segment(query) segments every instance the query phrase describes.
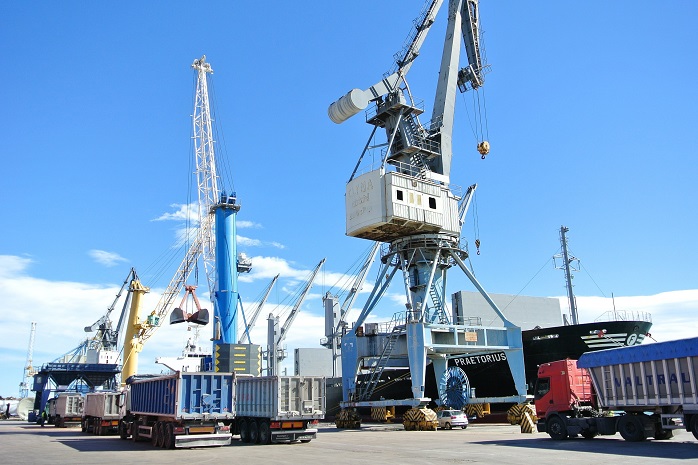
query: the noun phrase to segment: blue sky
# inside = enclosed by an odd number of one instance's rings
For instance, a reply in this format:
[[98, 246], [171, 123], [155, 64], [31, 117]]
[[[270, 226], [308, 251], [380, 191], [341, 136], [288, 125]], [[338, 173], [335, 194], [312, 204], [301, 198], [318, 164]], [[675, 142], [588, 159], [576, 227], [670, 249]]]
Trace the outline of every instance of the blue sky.
[[[348, 272], [369, 243], [344, 236], [344, 187], [371, 130], [359, 115], [338, 126], [327, 118], [327, 106], [352, 88], [368, 88], [389, 69], [423, 3], [419, 1], [350, 2], [283, 2], [262, 8], [253, 2], [97, 2], [13, 2], [3, 5], [0, 26], [2, 98], [7, 107], [0, 117], [6, 135], [1, 148], [6, 173], [0, 186], [0, 275], [4, 309], [0, 314], [0, 396], [16, 395], [27, 351], [30, 323], [37, 321], [34, 364], [46, 363], [77, 345], [84, 336], [82, 329], [103, 315], [132, 265], [152, 291], [146, 303], [152, 306], [179, 264], [172, 248], [184, 223], [173, 218], [190, 199], [191, 127], [194, 87], [192, 61], [205, 53], [214, 70], [211, 86], [219, 133], [217, 154], [232, 169], [231, 185], [241, 201], [240, 249], [253, 259], [253, 271], [239, 287], [249, 307], [277, 271], [283, 279], [270, 299], [270, 308], [282, 303], [323, 256], [328, 259], [288, 339], [289, 346], [315, 347], [324, 330], [320, 297]], [[654, 2], [621, 0], [590, 6], [582, 2], [498, 2], [483, 0], [480, 6], [487, 60], [492, 67], [485, 86], [491, 155], [480, 161], [465, 111], [470, 96], [458, 97], [452, 182], [463, 186], [478, 183], [477, 202], [463, 233], [472, 244], [477, 221], [482, 255], [472, 257], [472, 267], [489, 292], [564, 297], [564, 277], [548, 261], [559, 250], [558, 229], [563, 224], [570, 228], [570, 248], [585, 266], [574, 281], [582, 320], [590, 321], [612, 307], [611, 292], [618, 306], [652, 312], [657, 341], [695, 335], [695, 311], [697, 303], [695, 221], [698, 92], [695, 85], [698, 4], [691, 1]], [[444, 8], [408, 76], [412, 92], [432, 105], [445, 22]], [[177, 328], [163, 328], [143, 351], [140, 366], [152, 369], [155, 355], [177, 355], [186, 336]], [[451, 291], [468, 287], [451, 273]], [[263, 333], [252, 342], [264, 344]]]

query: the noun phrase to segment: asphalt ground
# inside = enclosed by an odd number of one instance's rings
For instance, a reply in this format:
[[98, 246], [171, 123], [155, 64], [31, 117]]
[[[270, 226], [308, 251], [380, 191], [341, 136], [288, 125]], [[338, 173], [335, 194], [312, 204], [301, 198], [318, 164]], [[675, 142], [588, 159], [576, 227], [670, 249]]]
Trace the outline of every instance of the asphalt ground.
[[309, 443], [258, 445], [243, 444], [234, 436], [231, 446], [204, 448], [165, 450], [152, 447], [150, 443], [122, 440], [115, 436], [93, 436], [81, 432], [79, 427], [59, 428], [49, 425], [42, 427], [22, 421], [0, 421], [0, 464], [12, 465], [19, 464], [175, 464], [319, 464], [339, 465], [352, 464], [431, 464], [450, 465], [457, 464], [518, 465], [625, 464], [698, 463], [698, 443], [690, 432], [676, 430], [674, 438], [664, 441], [649, 440], [638, 443], [625, 442], [619, 435], [600, 437], [589, 440], [578, 438], [555, 442], [543, 433], [523, 434], [517, 425], [471, 424], [467, 429], [443, 430], [429, 432], [405, 431], [401, 425], [364, 424], [360, 430], [339, 430], [329, 423], [321, 424], [317, 439]]

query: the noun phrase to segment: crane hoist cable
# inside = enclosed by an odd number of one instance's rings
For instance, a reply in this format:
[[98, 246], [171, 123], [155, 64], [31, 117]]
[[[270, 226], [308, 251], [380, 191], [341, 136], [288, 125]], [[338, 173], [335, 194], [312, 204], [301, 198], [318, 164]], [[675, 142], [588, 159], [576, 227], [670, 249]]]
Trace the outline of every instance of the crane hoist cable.
[[[469, 106], [465, 100], [465, 94], [461, 94], [461, 98], [463, 102], [473, 136], [477, 142], [478, 150], [481, 154], [483, 160], [489, 152], [489, 137], [485, 95], [484, 94], [484, 87], [472, 90], [472, 117], [468, 110]], [[483, 91], [482, 100], [480, 98], [480, 91]]]

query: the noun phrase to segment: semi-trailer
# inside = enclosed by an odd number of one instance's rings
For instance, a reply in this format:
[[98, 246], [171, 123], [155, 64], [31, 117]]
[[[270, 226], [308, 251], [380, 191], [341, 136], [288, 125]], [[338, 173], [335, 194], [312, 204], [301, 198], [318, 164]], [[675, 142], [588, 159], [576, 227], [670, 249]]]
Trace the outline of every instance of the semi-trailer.
[[698, 439], [698, 385], [696, 378], [698, 371], [698, 337], [680, 340], [584, 353], [577, 361], [567, 359], [540, 365], [535, 391], [535, 405], [538, 418], [537, 431], [548, 433], [552, 439], [560, 440], [579, 435], [585, 438], [592, 438], [598, 435], [613, 435], [619, 432], [626, 441], [641, 441], [651, 437], [660, 441], [671, 438], [675, 429], [687, 429]]
[[155, 447], [170, 448], [221, 446], [230, 444], [233, 434], [239, 434], [242, 442], [253, 443], [289, 442], [294, 441], [307, 442], [316, 437], [317, 430], [315, 426], [325, 413], [325, 380], [321, 377], [281, 376], [256, 377], [216, 372], [180, 372], [170, 375], [150, 377], [137, 376], [129, 378], [121, 398], [121, 418], [118, 426], [121, 439], [150, 440]]
[[117, 432], [120, 419], [120, 414], [119, 401], [121, 397], [121, 391], [104, 391], [88, 393], [85, 396], [81, 427], [82, 431], [99, 435], [113, 434]]
[[82, 419], [84, 400], [82, 395], [74, 392], [72, 393], [63, 392], [58, 395], [53, 402], [49, 403], [49, 422], [54, 424], [57, 427], [65, 427], [68, 425], [76, 425], [81, 423]]
[[261, 377], [239, 376], [237, 380], [236, 415], [236, 429], [242, 442], [264, 444], [295, 441], [308, 442], [317, 437], [317, 423], [324, 418], [326, 408], [325, 381], [324, 377], [296, 376], [265, 376]]
[[235, 375], [231, 373], [201, 372], [178, 372], [171, 375], [148, 377], [133, 376], [128, 379], [121, 400], [121, 416], [119, 424], [119, 437], [125, 439], [131, 437], [133, 441], [150, 440], [154, 446], [163, 448], [186, 447], [219, 446], [230, 444], [232, 435], [230, 427], [235, 417]]

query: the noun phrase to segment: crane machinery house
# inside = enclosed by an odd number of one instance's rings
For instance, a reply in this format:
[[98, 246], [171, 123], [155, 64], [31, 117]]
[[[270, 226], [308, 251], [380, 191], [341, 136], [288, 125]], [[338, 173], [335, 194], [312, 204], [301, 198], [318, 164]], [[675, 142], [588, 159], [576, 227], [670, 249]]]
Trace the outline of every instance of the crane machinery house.
[[404, 173], [396, 172], [381, 173], [381, 170], [375, 170], [357, 177], [348, 183], [346, 193], [346, 233], [350, 236], [385, 242], [412, 234], [425, 233], [444, 233], [458, 237], [460, 233], [458, 202], [459, 198], [452, 193], [448, 187], [427, 179], [419, 179]]

